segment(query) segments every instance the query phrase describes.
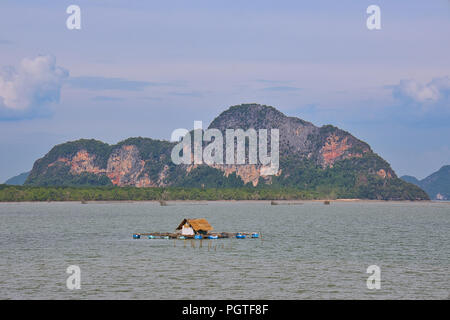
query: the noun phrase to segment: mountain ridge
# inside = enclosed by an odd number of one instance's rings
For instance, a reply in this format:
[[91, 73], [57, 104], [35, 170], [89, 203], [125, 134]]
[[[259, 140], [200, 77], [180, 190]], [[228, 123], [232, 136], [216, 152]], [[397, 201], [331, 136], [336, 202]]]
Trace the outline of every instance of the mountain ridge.
[[450, 200], [450, 165], [443, 165], [440, 169], [421, 180], [418, 179], [412, 176], [408, 176], [406, 175], [401, 177], [402, 180], [412, 183], [418, 186], [424, 190], [428, 194], [431, 199], [440, 200]]
[[266, 176], [261, 165], [249, 164], [238, 165], [222, 164], [189, 164], [175, 165], [171, 160], [171, 150], [176, 143], [148, 138], [129, 138], [114, 145], [109, 145], [95, 139], [82, 139], [57, 145], [42, 158], [36, 161], [25, 184], [46, 186], [63, 185], [107, 185], [149, 187], [177, 186], [210, 188], [251, 186], [261, 188], [273, 188], [290, 187], [302, 190], [321, 190], [335, 197], [395, 200], [427, 200], [428, 196], [421, 189], [398, 178], [388, 163], [373, 151], [368, 144], [345, 131], [331, 125], [319, 127], [303, 119], [287, 116], [273, 107], [257, 104], [241, 104], [229, 108], [218, 115], [207, 128], [219, 129], [222, 133], [227, 129], [279, 129], [280, 137], [280, 167], [277, 174]]
[[4, 182], [4, 184], [11, 185], [23, 185], [28, 177], [30, 171], [27, 171], [10, 178]]

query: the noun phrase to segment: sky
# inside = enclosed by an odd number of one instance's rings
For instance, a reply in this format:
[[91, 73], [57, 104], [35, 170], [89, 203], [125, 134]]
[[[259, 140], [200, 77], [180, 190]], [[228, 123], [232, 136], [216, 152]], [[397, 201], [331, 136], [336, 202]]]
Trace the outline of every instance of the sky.
[[[407, 174], [422, 179], [450, 162], [450, 0], [346, 1], [191, 0], [155, 1], [123, 0], [20, 0], [1, 0], [0, 9], [0, 182], [31, 169], [35, 160], [44, 156], [54, 145], [82, 138], [93, 138], [112, 144], [130, 137], [142, 136], [169, 140], [173, 130], [180, 128], [192, 129], [195, 120], [202, 120], [206, 126], [218, 115], [230, 106], [243, 103], [258, 103], [273, 106], [287, 115], [298, 117], [318, 125], [333, 124], [368, 143], [374, 151], [388, 161], [399, 176]], [[365, 10], [372, 4], [380, 6], [381, 30], [368, 30], [366, 21], [370, 15]], [[81, 29], [67, 29], [68, 7], [75, 4], [81, 8]]]

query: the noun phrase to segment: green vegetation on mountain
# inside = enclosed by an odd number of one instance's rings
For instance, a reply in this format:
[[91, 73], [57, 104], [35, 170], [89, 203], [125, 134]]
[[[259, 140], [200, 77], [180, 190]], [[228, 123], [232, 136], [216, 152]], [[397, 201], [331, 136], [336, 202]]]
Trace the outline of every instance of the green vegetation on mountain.
[[173, 181], [173, 185], [176, 186], [186, 188], [239, 188], [244, 186], [244, 183], [241, 178], [237, 177], [235, 173], [230, 174], [228, 177], [224, 176], [223, 172], [217, 169], [207, 166], [199, 166], [191, 171], [189, 174], [180, 176], [180, 179]]
[[332, 197], [339, 198], [381, 199], [400, 200], [408, 200], [427, 199], [427, 195], [422, 190], [416, 186], [405, 182], [399, 179], [384, 179], [375, 174], [366, 174], [370, 169], [382, 165], [386, 165], [385, 161], [373, 154], [367, 154], [361, 158], [345, 159], [335, 164], [335, 166], [324, 169], [307, 160], [299, 162], [295, 159], [289, 158], [283, 160], [282, 167], [289, 173], [287, 178], [281, 176], [272, 178], [272, 187], [295, 187], [301, 190], [313, 190], [322, 194], [327, 194]]
[[138, 148], [141, 159], [152, 160], [155, 162], [160, 162], [162, 158], [170, 161], [170, 153], [171, 149], [175, 144], [167, 141], [165, 141], [152, 139], [148, 138], [139, 137], [135, 138], [129, 138], [118, 143], [110, 147], [111, 150], [120, 147], [124, 145], [133, 145]]

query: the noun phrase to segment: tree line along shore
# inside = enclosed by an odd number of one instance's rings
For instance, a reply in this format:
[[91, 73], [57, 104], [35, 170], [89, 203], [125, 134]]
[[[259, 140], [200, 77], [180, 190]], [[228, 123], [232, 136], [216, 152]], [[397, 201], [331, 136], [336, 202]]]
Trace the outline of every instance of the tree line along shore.
[[145, 201], [153, 200], [155, 201], [182, 200], [314, 200], [357, 199], [380, 200], [403, 200], [405, 199], [385, 198], [372, 198], [367, 196], [363, 197], [349, 190], [344, 190], [337, 188], [319, 188], [316, 190], [303, 190], [292, 188], [258, 188], [250, 187], [228, 188], [198, 188], [176, 187], [155, 187], [143, 188], [133, 187], [99, 186], [95, 187], [89, 186], [83, 187], [59, 186], [24, 186], [0, 185], [0, 202], [51, 201]]

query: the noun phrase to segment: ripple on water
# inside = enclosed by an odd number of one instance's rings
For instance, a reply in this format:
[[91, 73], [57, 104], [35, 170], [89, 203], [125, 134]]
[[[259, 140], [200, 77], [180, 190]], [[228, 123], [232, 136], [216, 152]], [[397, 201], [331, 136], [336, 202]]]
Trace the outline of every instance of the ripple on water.
[[[149, 202], [112, 204], [108, 203], [83, 205], [75, 203], [0, 204], [0, 299], [356, 299], [447, 299], [449, 295], [450, 244], [448, 235], [450, 230], [450, 206], [430, 203], [335, 203], [331, 206], [306, 202], [301, 206], [271, 206], [266, 203], [234, 203], [220, 202], [197, 206], [180, 204], [164, 207]], [[238, 239], [213, 240], [211, 249], [205, 240], [202, 247], [191, 248], [190, 243], [163, 240], [131, 239], [132, 232], [172, 231], [184, 217], [205, 217], [219, 231], [260, 231], [264, 239]], [[73, 264], [81, 266], [82, 290], [71, 291], [66, 288], [66, 268]], [[382, 289], [374, 291], [366, 289], [367, 267], [373, 263], [381, 267]]]

